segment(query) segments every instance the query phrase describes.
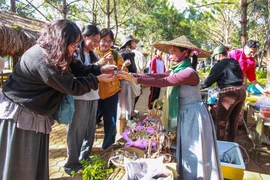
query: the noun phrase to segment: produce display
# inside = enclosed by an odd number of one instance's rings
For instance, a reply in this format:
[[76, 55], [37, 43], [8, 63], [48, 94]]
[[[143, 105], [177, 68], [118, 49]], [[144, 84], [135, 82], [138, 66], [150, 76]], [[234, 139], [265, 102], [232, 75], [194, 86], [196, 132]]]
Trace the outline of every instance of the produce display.
[[133, 148], [132, 147], [128, 148], [121, 148], [114, 151], [113, 152], [109, 160], [108, 161], [108, 168], [110, 164], [111, 161], [115, 166], [119, 167], [124, 168], [124, 165], [126, 161], [134, 161], [138, 159], [139, 158], [143, 158], [144, 156], [144, 152], [141, 150], [137, 148]]
[[268, 118], [270, 117], [270, 98], [265, 96], [261, 96], [255, 104], [255, 109], [261, 112], [260, 113], [260, 114], [265, 117]]

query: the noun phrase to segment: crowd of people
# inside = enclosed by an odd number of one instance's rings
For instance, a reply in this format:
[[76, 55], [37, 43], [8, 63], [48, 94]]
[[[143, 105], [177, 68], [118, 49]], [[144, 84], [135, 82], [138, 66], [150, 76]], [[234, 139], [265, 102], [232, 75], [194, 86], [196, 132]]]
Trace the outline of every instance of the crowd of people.
[[[93, 144], [96, 124], [104, 122], [104, 137], [102, 146], [104, 150], [111, 146], [116, 141], [117, 125], [120, 121], [125, 124], [126, 120], [133, 118], [135, 106], [140, 96], [140, 86], [134, 86], [138, 84], [150, 85], [150, 92], [148, 102], [148, 110], [152, 109], [153, 103], [160, 95], [160, 87], [168, 87], [163, 107], [163, 123], [167, 130], [173, 130], [177, 132], [176, 156], [177, 168], [179, 179], [222, 179], [222, 175], [217, 144], [217, 140], [234, 141], [237, 130], [237, 119], [243, 105], [245, 98], [244, 74], [262, 93], [269, 93], [256, 82], [254, 55], [259, 47], [259, 42], [251, 40], [241, 49], [230, 51], [223, 45], [216, 47], [212, 55], [219, 62], [215, 64], [205, 81], [201, 82], [196, 70], [194, 62], [202, 51], [184, 36], [179, 37], [170, 41], [161, 41], [153, 44], [155, 51], [155, 56], [151, 61], [149, 67], [149, 73], [143, 73], [147, 65], [145, 57], [137, 48], [139, 40], [130, 35], [124, 36], [119, 52], [112, 48], [115, 41], [113, 31], [107, 28], [101, 29], [93, 25], [86, 25], [81, 29], [74, 23], [68, 20], [56, 20], [46, 26], [42, 31], [36, 44], [25, 52], [20, 59], [0, 92], [0, 178], [4, 180], [34, 179], [49, 179], [49, 136], [54, 123], [53, 114], [58, 107], [64, 94], [69, 94], [74, 96], [75, 111], [72, 122], [67, 125], [67, 161], [64, 167], [66, 173], [76, 172], [83, 168], [80, 160], [89, 160]], [[217, 109], [216, 122], [214, 122], [204, 103], [202, 102], [200, 90], [208, 87], [216, 82], [220, 90]], [[170, 63], [170, 68], [166, 67], [167, 62], [164, 61], [163, 52], [168, 54], [167, 59]], [[206, 65], [199, 65], [200, 70]]]

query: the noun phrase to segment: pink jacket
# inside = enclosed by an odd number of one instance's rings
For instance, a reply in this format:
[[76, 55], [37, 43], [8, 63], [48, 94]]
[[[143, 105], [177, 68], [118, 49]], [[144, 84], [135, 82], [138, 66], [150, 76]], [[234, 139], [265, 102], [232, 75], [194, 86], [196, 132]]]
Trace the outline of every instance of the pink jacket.
[[256, 76], [255, 72], [256, 64], [255, 60], [251, 57], [246, 57], [244, 53], [243, 49], [235, 49], [237, 50], [233, 50], [228, 53], [228, 58], [233, 58], [238, 61], [243, 73], [245, 73], [247, 78], [250, 82], [256, 80]]

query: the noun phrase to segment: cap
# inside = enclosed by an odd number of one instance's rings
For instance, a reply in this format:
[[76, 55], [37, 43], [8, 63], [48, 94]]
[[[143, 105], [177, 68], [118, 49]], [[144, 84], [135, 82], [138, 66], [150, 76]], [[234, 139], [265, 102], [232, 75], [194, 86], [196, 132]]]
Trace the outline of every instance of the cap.
[[222, 45], [220, 45], [215, 48], [211, 57], [213, 57], [217, 54], [220, 54], [226, 52], [226, 48], [227, 50], [226, 46]]

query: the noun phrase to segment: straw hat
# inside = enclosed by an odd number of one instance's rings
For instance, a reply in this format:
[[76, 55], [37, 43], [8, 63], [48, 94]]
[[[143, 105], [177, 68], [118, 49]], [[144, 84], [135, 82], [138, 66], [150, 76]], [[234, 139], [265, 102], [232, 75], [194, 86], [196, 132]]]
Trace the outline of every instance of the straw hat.
[[137, 39], [135, 39], [132, 35], [128, 35], [121, 40], [122, 42], [122, 47], [121, 45], [120, 49], [124, 47], [127, 43], [128, 42], [132, 40], [133, 40], [137, 43], [136, 44], [140, 41]]
[[153, 43], [152, 46], [153, 46], [157, 49], [166, 53], [169, 53], [169, 50], [170, 46], [173, 46], [187, 48], [192, 50], [196, 50], [200, 52], [200, 54], [196, 55], [200, 58], [203, 58], [210, 57], [211, 53], [208, 52], [199, 48], [190, 41], [186, 36], [183, 35], [179, 37], [170, 41], [158, 41]]

